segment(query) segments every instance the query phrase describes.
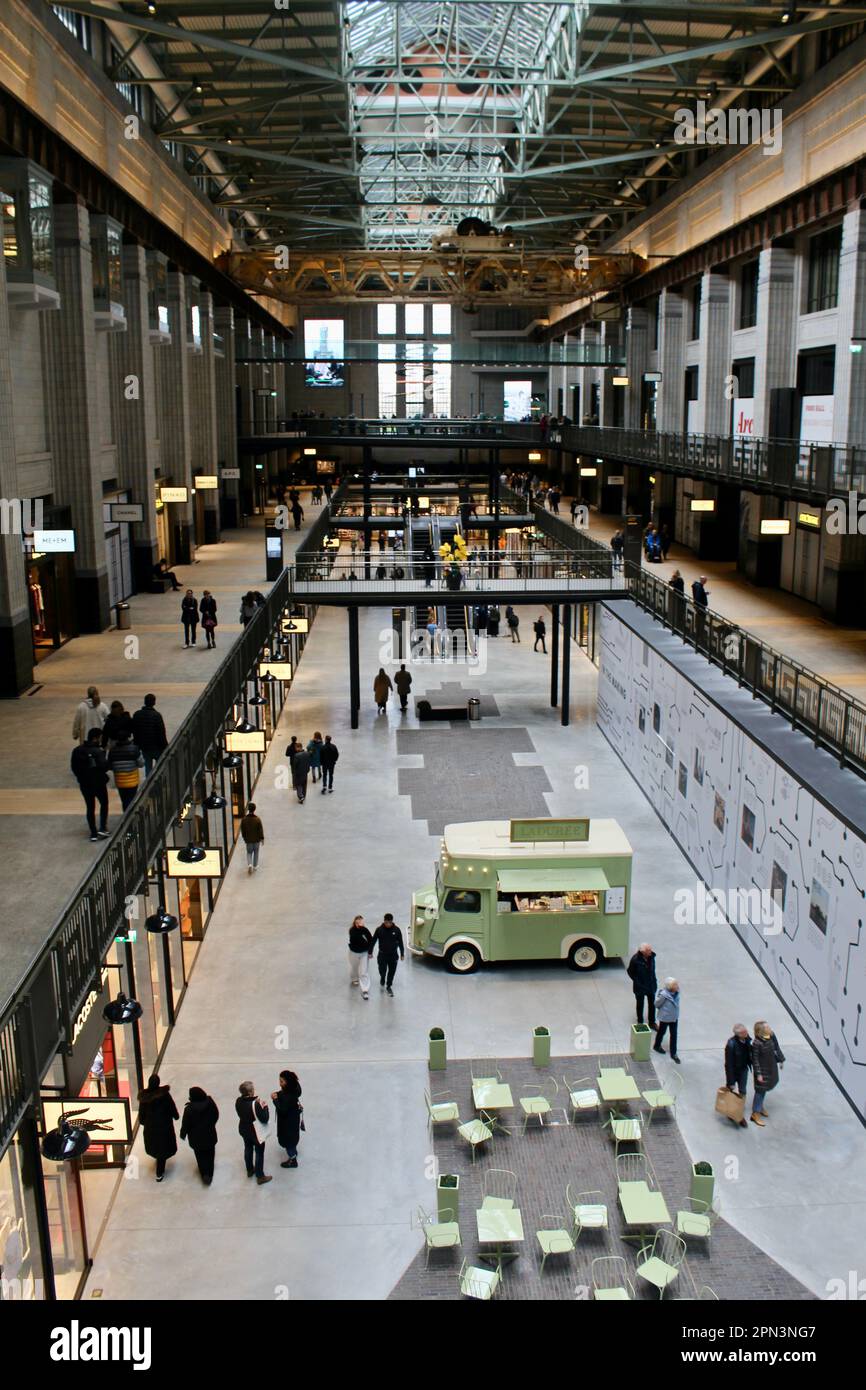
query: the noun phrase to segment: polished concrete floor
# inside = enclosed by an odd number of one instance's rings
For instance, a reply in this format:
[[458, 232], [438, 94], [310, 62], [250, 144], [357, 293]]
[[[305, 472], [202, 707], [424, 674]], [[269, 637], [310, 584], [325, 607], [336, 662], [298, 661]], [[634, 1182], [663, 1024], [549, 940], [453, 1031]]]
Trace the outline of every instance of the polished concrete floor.
[[[374, 927], [388, 910], [406, 927], [411, 891], [430, 882], [439, 839], [430, 832], [431, 802], [404, 788], [407, 771], [424, 768], [427, 754], [397, 740], [399, 731], [417, 728], [414, 709], [376, 714], [371, 685], [388, 640], [389, 610], [361, 610], [362, 719], [354, 734], [348, 727], [347, 624], [343, 611], [320, 609], [256, 794], [267, 837], [261, 867], [253, 878], [235, 854], [161, 1070], [180, 1106], [192, 1083], [211, 1090], [222, 1113], [215, 1183], [203, 1189], [185, 1145], [160, 1186], [138, 1140], [131, 1177], [121, 1180], [84, 1296], [155, 1299], [381, 1299], [395, 1286], [421, 1246], [410, 1212], [434, 1204], [433, 1166], [424, 1105], [427, 1030], [442, 1025], [452, 1057], [526, 1057], [534, 1025], [548, 1025], [557, 1055], [621, 1051], [633, 1016], [632, 992], [622, 966], [612, 961], [590, 976], [574, 975], [559, 963], [486, 968], [470, 978], [451, 977], [435, 961], [411, 960], [399, 968], [393, 1000], [374, 987], [367, 1003], [349, 985], [345, 946], [348, 923], [360, 911]], [[570, 727], [563, 728], [549, 702], [549, 667], [543, 655], [503, 638], [489, 643], [486, 671], [424, 664], [414, 669], [416, 697], [456, 679], [494, 699], [498, 712], [460, 733], [461, 758], [453, 770], [455, 807], [463, 806], [470, 782], [483, 787], [493, 749], [497, 766], [487, 814], [505, 817], [523, 812], [520, 769], [535, 768], [545, 780], [548, 814], [617, 817], [635, 849], [631, 942], [652, 941], [661, 975], [676, 974], [682, 986], [681, 1069], [659, 1057], [660, 1073], [677, 1070], [685, 1085], [678, 1120], [691, 1157], [713, 1162], [724, 1217], [819, 1296], [861, 1262], [866, 1220], [861, 1174], [866, 1156], [865, 1133], [731, 930], [720, 926], [683, 927], [672, 921], [675, 890], [694, 885], [694, 874], [595, 725], [596, 671], [574, 651]], [[722, 1050], [734, 1022], [769, 1018], [788, 1057], [766, 1128], [736, 1129], [712, 1111], [716, 1089], [723, 1079]], [[245, 1177], [233, 1106], [239, 1081], [250, 1079], [266, 1094], [287, 1065], [298, 1072], [303, 1086], [306, 1123], [298, 1170], [281, 1170], [275, 1140], [268, 1140], [269, 1185], [260, 1188]], [[306, 739], [316, 728], [331, 734], [341, 751], [332, 797], [312, 788], [304, 806], [279, 786], [285, 746], [293, 732]], [[448, 790], [439, 783], [432, 800], [437, 815]], [[521, 610], [524, 633], [537, 613]]]

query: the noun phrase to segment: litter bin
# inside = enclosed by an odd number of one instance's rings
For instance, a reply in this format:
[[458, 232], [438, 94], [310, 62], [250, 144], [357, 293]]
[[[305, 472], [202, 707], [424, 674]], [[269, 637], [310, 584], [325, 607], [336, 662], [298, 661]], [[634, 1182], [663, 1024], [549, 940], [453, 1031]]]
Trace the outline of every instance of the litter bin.
[[545, 1067], [550, 1065], [551, 1041], [549, 1028], [540, 1026], [533, 1029], [533, 1062], [536, 1067]]
[[468, 700], [468, 716], [469, 720], [475, 722], [481, 720], [480, 699], [473, 697]]
[[128, 630], [131, 626], [131, 616], [129, 603], [125, 602], [120, 602], [115, 605], [115, 625], [118, 630]]

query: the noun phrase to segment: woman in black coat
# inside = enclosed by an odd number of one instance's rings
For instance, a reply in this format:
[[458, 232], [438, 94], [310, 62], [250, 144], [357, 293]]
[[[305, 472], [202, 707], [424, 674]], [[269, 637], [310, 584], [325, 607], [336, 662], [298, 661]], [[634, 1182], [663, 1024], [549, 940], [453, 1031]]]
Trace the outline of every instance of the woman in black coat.
[[300, 1105], [301, 1087], [296, 1074], [290, 1071], [282, 1071], [280, 1075], [280, 1090], [273, 1093], [271, 1097], [277, 1117], [277, 1137], [279, 1145], [286, 1149], [288, 1157], [280, 1166], [284, 1168], [298, 1168], [297, 1151], [301, 1127], [303, 1107]]
[[168, 1086], [161, 1086], [159, 1076], [154, 1074], [150, 1078], [146, 1089], [138, 1094], [139, 1118], [143, 1129], [145, 1152], [156, 1160], [156, 1182], [162, 1182], [167, 1161], [177, 1152], [177, 1144], [173, 1121], [180, 1118]]
[[754, 1024], [754, 1035], [752, 1043], [752, 1070], [755, 1091], [750, 1119], [760, 1127], [764, 1127], [764, 1120], [768, 1117], [764, 1106], [766, 1093], [777, 1086], [779, 1079], [779, 1068], [785, 1061], [784, 1055], [773, 1032], [765, 1021], [760, 1021]]
[[212, 1098], [200, 1087], [190, 1087], [189, 1100], [184, 1110], [180, 1134], [181, 1140], [187, 1138], [194, 1153], [201, 1176], [205, 1185], [210, 1185], [213, 1177], [216, 1145], [218, 1141], [216, 1126], [219, 1116], [218, 1107]]

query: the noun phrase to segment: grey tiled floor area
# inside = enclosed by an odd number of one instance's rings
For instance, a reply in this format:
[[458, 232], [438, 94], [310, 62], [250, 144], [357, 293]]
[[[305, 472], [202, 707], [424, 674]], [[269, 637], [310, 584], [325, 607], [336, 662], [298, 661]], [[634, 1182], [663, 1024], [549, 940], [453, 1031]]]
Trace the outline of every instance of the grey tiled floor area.
[[[391, 1299], [460, 1299], [457, 1276], [463, 1259], [480, 1266], [475, 1213], [481, 1205], [484, 1174], [493, 1169], [511, 1170], [517, 1179], [515, 1204], [521, 1212], [525, 1237], [517, 1259], [504, 1261], [501, 1297], [510, 1300], [585, 1300], [592, 1278], [592, 1259], [603, 1256], [622, 1255], [638, 1298], [657, 1302], [658, 1291], [635, 1276], [635, 1256], [641, 1242], [624, 1240], [622, 1216], [618, 1206], [613, 1142], [593, 1112], [578, 1116], [575, 1123], [540, 1126], [532, 1119], [523, 1135], [519, 1097], [537, 1094], [540, 1082], [548, 1076], [596, 1076], [597, 1065], [618, 1066], [621, 1055], [553, 1057], [549, 1068], [536, 1069], [527, 1058], [498, 1060], [503, 1080], [510, 1085], [516, 1108], [502, 1119], [511, 1135], [498, 1134], [479, 1150], [473, 1165], [467, 1146], [451, 1125], [437, 1126], [432, 1145], [440, 1173], [456, 1173], [460, 1176], [459, 1217], [462, 1244], [459, 1249], [432, 1252], [426, 1270], [424, 1247], [392, 1291]], [[699, 1238], [688, 1241], [684, 1267], [665, 1300], [692, 1298], [707, 1284], [722, 1300], [801, 1300], [813, 1297], [806, 1288], [722, 1218], [717, 1222], [709, 1245]], [[662, 1192], [674, 1226], [677, 1210], [688, 1210], [690, 1157], [675, 1121], [666, 1110], [657, 1114], [645, 1135], [644, 1146], [658, 1189]], [[573, 1254], [549, 1257], [541, 1275], [541, 1254], [536, 1236], [544, 1215], [559, 1216], [566, 1230], [571, 1227], [565, 1193], [569, 1183], [575, 1193], [597, 1190], [608, 1209], [608, 1231], [583, 1231]], [[433, 1091], [447, 1091], [457, 1100], [463, 1121], [473, 1116], [470, 1062], [456, 1061], [429, 1076]], [[629, 1063], [640, 1090], [656, 1089], [658, 1082], [652, 1063]], [[633, 1101], [625, 1113], [640, 1114], [644, 1103]], [[562, 1086], [557, 1101], [567, 1105], [568, 1095]]]
[[517, 766], [514, 753], [536, 753], [527, 729], [498, 726], [490, 728], [466, 722], [398, 732], [397, 751], [400, 755], [423, 756], [423, 767], [401, 768], [398, 773], [398, 792], [411, 798], [412, 818], [426, 821], [430, 833], [441, 833], [447, 823], [489, 819], [491, 806], [509, 805], [514, 816], [538, 817], [547, 815], [545, 795], [552, 788], [544, 768]]

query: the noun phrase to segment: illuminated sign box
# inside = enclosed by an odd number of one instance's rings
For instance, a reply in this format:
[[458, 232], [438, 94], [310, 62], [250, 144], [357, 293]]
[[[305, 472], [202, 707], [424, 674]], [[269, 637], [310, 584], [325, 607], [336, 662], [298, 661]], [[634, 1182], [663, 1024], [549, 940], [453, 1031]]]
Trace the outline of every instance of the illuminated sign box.
[[787, 519], [762, 519], [760, 525], [760, 535], [786, 535], [790, 534], [791, 522]]
[[42, 1100], [42, 1112], [45, 1134], [57, 1129], [62, 1115], [66, 1114], [74, 1128], [81, 1128], [90, 1136], [91, 1143], [110, 1144], [127, 1144], [131, 1142], [131, 1122], [129, 1101], [126, 1097], [94, 1098], [71, 1096], [58, 1099]]
[[35, 551], [43, 553], [69, 553], [75, 551], [75, 530], [33, 530], [33, 547]]
[[317, 452], [316, 448], [310, 447], [305, 447], [303, 450], [303, 454], [306, 456], [315, 456]]
[[188, 499], [188, 489], [185, 487], [162, 487], [160, 490], [160, 500], [164, 503], [185, 503]]
[[339, 537], [329, 538], [323, 541], [322, 546], [323, 549], [331, 549], [335, 550], [339, 549], [341, 542]]
[[596, 477], [598, 470], [594, 467], [581, 467], [580, 472], [580, 477]]
[[194, 480], [196, 488], [202, 490], [208, 490], [217, 489], [219, 484], [219, 480], [217, 475], [197, 475]]
[[714, 499], [692, 499], [690, 503], [690, 509], [694, 512], [714, 512], [716, 503]]
[[309, 630], [309, 622], [308, 618], [294, 617], [284, 618], [281, 623], [281, 629], [284, 634], [307, 634]]
[[821, 524], [821, 515], [808, 512], [799, 512], [797, 518], [798, 524], [809, 527], [815, 528], [819, 528]]
[[515, 843], [542, 842], [561, 842], [568, 841], [585, 842], [589, 840], [590, 819], [586, 818], [575, 818], [564, 820], [532, 819], [510, 821], [510, 842]]
[[262, 753], [266, 752], [265, 737], [264, 729], [245, 732], [235, 731], [227, 732], [225, 739], [225, 748], [228, 753]]
[[202, 846], [204, 850], [204, 857], [192, 863], [186, 863], [179, 859], [181, 848], [166, 848], [166, 873], [169, 878], [211, 878], [220, 877], [222, 873], [221, 853], [219, 848], [206, 848]]
[[142, 522], [144, 518], [143, 504], [119, 503], [109, 503], [110, 518], [113, 522], [124, 523], [131, 523]]
[[609, 475], [606, 481], [608, 486], [620, 486], [624, 485], [625, 481], [624, 475]]
[[221, 471], [221, 475], [223, 479], [232, 480], [240, 478], [240, 468], [223, 468]]
[[629, 385], [629, 378], [621, 376], [614, 376], [612, 381], [613, 386], [622, 387]]
[[540, 462], [542, 459], [542, 453], [537, 451], [532, 451], [534, 452], [529, 452], [527, 457], [529, 462]]
[[645, 372], [643, 375], [643, 380], [647, 382], [653, 382], [657, 383], [662, 381], [662, 373], [658, 371], [654, 372]]
[[269, 675], [275, 679], [286, 681], [291, 679], [292, 671], [291, 664], [287, 662], [263, 661], [259, 667], [259, 675], [262, 677]]

